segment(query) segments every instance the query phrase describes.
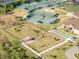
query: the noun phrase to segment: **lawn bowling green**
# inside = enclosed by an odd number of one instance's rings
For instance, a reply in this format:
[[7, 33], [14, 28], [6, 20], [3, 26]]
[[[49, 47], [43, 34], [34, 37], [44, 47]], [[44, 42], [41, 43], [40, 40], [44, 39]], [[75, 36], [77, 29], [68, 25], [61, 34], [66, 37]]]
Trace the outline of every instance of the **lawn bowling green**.
[[30, 36], [36, 37], [46, 32], [42, 30], [38, 27], [37, 26], [27, 22], [28, 23], [23, 24], [18, 26], [18, 25], [8, 29], [6, 30], [9, 32], [13, 35], [22, 40], [23, 39]]
[[60, 43], [64, 41], [64, 39], [63, 38], [59, 36], [54, 33], [46, 33], [42, 35], [37, 37], [33, 43], [28, 44], [30, 47], [39, 52], [40, 52], [52, 47], [52, 46], [56, 46], [55, 45]]

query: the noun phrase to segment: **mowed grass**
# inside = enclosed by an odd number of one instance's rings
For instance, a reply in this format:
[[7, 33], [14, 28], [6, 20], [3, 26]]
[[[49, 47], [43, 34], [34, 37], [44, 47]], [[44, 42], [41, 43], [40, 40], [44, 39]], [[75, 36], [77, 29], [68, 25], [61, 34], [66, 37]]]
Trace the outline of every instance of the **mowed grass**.
[[59, 7], [55, 7], [55, 9], [54, 9], [56, 13], [60, 14], [61, 15], [66, 15], [67, 13], [67, 11]]
[[1, 29], [0, 30], [9, 40], [12, 44], [19, 44], [20, 42], [20, 40], [19, 42], [17, 38], [16, 40], [16, 38], [12, 36], [8, 33], [5, 31]]
[[72, 1], [72, 0], [69, 1], [69, 3], [68, 1], [64, 7], [67, 11], [72, 12], [79, 12], [79, 5], [75, 5]]
[[57, 48], [55, 48], [55, 49], [48, 52], [44, 54], [43, 54], [45, 58], [46, 59], [67, 59], [66, 55], [65, 54], [65, 53], [67, 50], [68, 49], [74, 45], [74, 43], [68, 42], [62, 45]]
[[44, 33], [44, 31], [37, 27], [31, 24], [28, 23], [24, 24], [22, 25], [24, 26], [15, 26], [9, 29], [6, 30], [20, 39], [23, 39], [27, 37], [31, 36], [35, 37], [43, 33]]
[[[36, 39], [33, 43], [27, 44], [35, 50], [39, 52], [40, 52], [47, 49], [51, 47], [64, 41], [64, 39], [63, 38], [59, 36], [54, 33], [48, 33], [44, 34], [36, 38]], [[57, 39], [59, 39], [60, 40], [55, 40]], [[55, 39], [55, 38], [56, 38], [56, 39]]]
[[38, 24], [36, 25], [42, 29], [42, 30], [47, 31], [51, 29], [51, 25], [49, 24], [44, 24], [46, 23], [42, 24]]
[[70, 35], [77, 36], [77, 34], [73, 33], [75, 32], [67, 31], [68, 29], [61, 28], [58, 30], [60, 30], [69, 34]]
[[79, 5], [65, 5], [64, 7], [67, 11], [72, 12], [79, 12]]
[[[15, 37], [2, 29], [0, 29], [0, 32], [4, 34], [6, 36], [6, 40], [7, 38], [11, 43], [12, 44], [17, 46], [20, 45], [23, 49], [27, 50], [25, 51], [27, 55], [28, 55], [30, 59], [33, 57], [39, 57], [33, 53], [22, 45], [21, 46], [21, 42]], [[3, 45], [2, 47], [0, 43], [0, 53], [6, 54], [5, 53], [7, 52], [3, 51]], [[17, 54], [16, 53], [16, 55], [17, 55]], [[18, 57], [17, 56], [17, 58], [18, 58]]]

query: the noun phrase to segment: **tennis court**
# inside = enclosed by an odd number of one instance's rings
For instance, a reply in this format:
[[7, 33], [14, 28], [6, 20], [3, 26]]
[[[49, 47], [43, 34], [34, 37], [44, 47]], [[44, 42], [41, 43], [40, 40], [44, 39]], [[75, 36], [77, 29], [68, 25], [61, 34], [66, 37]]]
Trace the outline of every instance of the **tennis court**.
[[38, 10], [37, 10], [31, 14], [29, 15], [28, 15], [27, 19], [30, 19], [28, 20], [32, 22], [43, 23], [54, 23], [57, 19], [57, 15], [58, 15], [56, 12], [52, 11], [51, 13], [49, 9], [42, 8], [44, 9]]
[[[19, 8], [24, 9], [28, 11], [28, 15], [26, 16], [26, 20], [27, 19], [32, 22], [35, 23], [45, 23], [54, 24], [57, 19], [58, 14], [52, 10], [50, 10], [51, 8], [52, 7], [58, 4], [60, 4], [60, 5], [64, 3], [65, 2], [67, 1], [65, 0], [51, 0], [53, 1], [49, 0], [43, 0], [40, 2], [33, 2], [29, 4], [25, 4], [19, 7]], [[51, 12], [50, 13], [50, 11], [51, 11]]]
[[31, 10], [32, 9], [42, 7], [50, 7], [54, 6], [58, 4], [60, 4], [60, 5], [65, 3], [67, 1], [65, 0], [43, 0], [40, 2], [33, 2], [29, 4], [25, 4], [21, 6], [20, 7], [20, 8], [25, 9]]

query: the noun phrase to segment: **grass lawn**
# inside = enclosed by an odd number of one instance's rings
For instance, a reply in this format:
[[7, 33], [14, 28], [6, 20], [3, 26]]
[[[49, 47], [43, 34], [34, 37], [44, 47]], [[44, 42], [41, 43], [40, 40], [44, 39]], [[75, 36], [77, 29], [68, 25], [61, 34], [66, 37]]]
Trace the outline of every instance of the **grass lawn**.
[[56, 13], [59, 13], [61, 15], [66, 15], [67, 13], [67, 11], [63, 9], [62, 9], [59, 7], [55, 7], [55, 9], [54, 9]]
[[4, 30], [0, 29], [0, 30], [9, 40], [12, 44], [19, 44], [21, 42], [17, 40], [19, 39], [17, 39], [6, 32]]
[[[46, 33], [48, 34], [41, 35], [41, 36], [36, 38], [36, 40], [32, 43], [28, 44], [28, 45], [37, 51], [40, 52], [49, 48], [55, 45], [64, 41], [65, 40], [61, 37], [53, 33]], [[57, 39], [59, 39], [60, 40], [55, 40]], [[55, 38], [56, 38], [56, 39], [55, 39]]]
[[[65, 5], [64, 7], [67, 11], [72, 12], [79, 12], [79, 5]], [[76, 6], [76, 7], [75, 8], [75, 6]]]
[[63, 45], [55, 49], [48, 52], [44, 54], [43, 54], [46, 59], [67, 59], [65, 55], [66, 50], [68, 49], [73, 45], [75, 45], [73, 43], [69, 42], [67, 43], [66, 43]]
[[51, 29], [51, 25], [49, 24], [37, 24], [37, 26], [46, 31], [50, 30]]
[[53, 24], [50, 26], [56, 28], [61, 26], [64, 22], [61, 18], [60, 21], [58, 23], [54, 24]]
[[[33, 57], [39, 57], [37, 56], [33, 53], [23, 46], [21, 44], [19, 40], [15, 37], [2, 29], [0, 29], [0, 32], [4, 34], [11, 43], [12, 44], [17, 46], [20, 45], [20, 47], [21, 47], [26, 50], [27, 51], [25, 51], [27, 55], [28, 55], [30, 59]], [[0, 53], [5, 54], [5, 57], [7, 53], [5, 53], [7, 52], [3, 50], [3, 45], [2, 47], [0, 43]], [[18, 52], [17, 55], [16, 53], [17, 59], [20, 58], [18, 56]], [[15, 50], [14, 49], [14, 51], [15, 51]]]
[[22, 27], [20, 26], [16, 26], [6, 30], [20, 39], [23, 39], [29, 36], [34, 36], [35, 37], [43, 33], [44, 33], [44, 31], [37, 27], [31, 24], [27, 23], [25, 25], [24, 23]]
[[72, 1], [71, 3], [72, 0], [69, 1], [69, 3], [68, 1], [64, 7], [67, 11], [72, 12], [79, 12], [79, 5], [74, 5]]
[[69, 34], [69, 35], [73, 35], [76, 36], [78, 35], [73, 32], [68, 31], [63, 28], [58, 29]]

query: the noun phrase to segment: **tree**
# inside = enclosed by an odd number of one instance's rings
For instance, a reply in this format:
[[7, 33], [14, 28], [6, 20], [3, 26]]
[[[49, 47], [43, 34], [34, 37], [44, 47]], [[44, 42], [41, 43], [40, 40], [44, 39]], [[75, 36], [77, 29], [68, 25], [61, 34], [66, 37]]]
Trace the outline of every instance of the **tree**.
[[12, 10], [13, 10], [13, 6], [12, 3], [5, 3], [4, 6], [5, 11], [8, 12]]

